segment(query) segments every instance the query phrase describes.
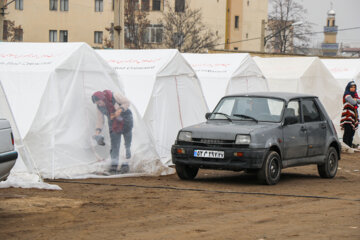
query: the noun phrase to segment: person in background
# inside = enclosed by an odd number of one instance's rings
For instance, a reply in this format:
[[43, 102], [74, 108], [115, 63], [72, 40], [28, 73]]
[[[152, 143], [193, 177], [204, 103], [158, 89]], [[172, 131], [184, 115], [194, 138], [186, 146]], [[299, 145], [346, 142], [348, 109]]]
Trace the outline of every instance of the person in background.
[[350, 147], [353, 147], [352, 142], [353, 144], [353, 139], [355, 132], [358, 128], [359, 121], [358, 108], [358, 107], [360, 103], [360, 99], [357, 93], [357, 87], [354, 81], [352, 81], [347, 84], [343, 97], [343, 110], [340, 123], [341, 128], [344, 130], [343, 141], [346, 144]]
[[[108, 121], [109, 130], [111, 142], [111, 148], [110, 152], [111, 160], [111, 164], [110, 173], [114, 174], [118, 173], [119, 153], [121, 140], [121, 136], [124, 136], [126, 152], [126, 159], [131, 159], [131, 150], [130, 150], [132, 139], [133, 118], [132, 113], [129, 108], [130, 104], [129, 100], [124, 96], [118, 93], [114, 93], [109, 90], [95, 92], [92, 96], [92, 100], [97, 106], [97, 118], [96, 129], [94, 138], [98, 140], [103, 129], [104, 123], [104, 116], [106, 116]], [[120, 173], [125, 173], [129, 172], [129, 166], [128, 162], [124, 162], [120, 168]]]

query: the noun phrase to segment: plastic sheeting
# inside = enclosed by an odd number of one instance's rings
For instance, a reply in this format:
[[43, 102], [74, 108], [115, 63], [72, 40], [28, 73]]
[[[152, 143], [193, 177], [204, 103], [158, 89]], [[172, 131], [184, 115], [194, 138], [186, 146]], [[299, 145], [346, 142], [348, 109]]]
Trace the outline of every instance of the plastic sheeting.
[[[102, 91], [106, 89], [124, 94], [123, 87], [117, 76], [116, 72], [90, 47], [83, 43], [0, 43], [0, 111], [3, 116], [10, 120], [14, 134], [16, 146], [20, 156], [12, 172], [25, 170], [19, 166], [22, 161], [29, 172], [37, 174], [44, 178], [82, 178], [103, 176], [110, 164], [109, 154], [110, 144], [108, 125], [103, 128], [106, 146], [98, 146], [92, 137], [95, 133], [96, 111], [96, 106], [91, 100], [91, 96], [96, 91]], [[162, 164], [150, 134], [135, 107], [130, 106], [134, 119], [133, 138], [131, 147], [132, 157], [129, 161], [130, 167], [130, 174], [156, 175], [172, 173], [174, 169], [170, 169]], [[120, 164], [125, 160], [123, 141], [120, 152]]]
[[224, 95], [241, 93], [252, 92], [268, 91], [268, 86], [267, 81], [258, 67], [249, 54], [182, 54], [196, 72], [201, 82], [205, 97], [210, 110], [214, 109], [218, 102]]
[[164, 50], [96, 50], [117, 72], [125, 87], [126, 95], [140, 111], [146, 124], [149, 128], [155, 140], [157, 150], [164, 164], [171, 165], [171, 146], [175, 141], [178, 132], [181, 128], [201, 122], [205, 121], [205, 114], [208, 110], [203, 94], [200, 83], [194, 71], [177, 50], [168, 49]]

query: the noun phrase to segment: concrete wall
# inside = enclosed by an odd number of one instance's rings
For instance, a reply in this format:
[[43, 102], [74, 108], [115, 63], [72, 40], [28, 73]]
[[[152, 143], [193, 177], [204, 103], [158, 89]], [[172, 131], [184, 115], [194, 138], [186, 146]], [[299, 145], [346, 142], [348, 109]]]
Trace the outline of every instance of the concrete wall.
[[[228, 18], [230, 22], [228, 25], [229, 30], [228, 33], [228, 37], [230, 44], [228, 44], [228, 50], [254, 51], [259, 51], [261, 46], [260, 47], [261, 27], [262, 27], [261, 22], [263, 20], [267, 21], [268, 11], [268, 0], [228, 0], [229, 12]], [[237, 15], [239, 18], [239, 27], [235, 29], [235, 18]], [[256, 40], [250, 40], [254, 38], [259, 38]]]
[[215, 47], [220, 49], [224, 48], [225, 41], [226, 23], [226, 0], [190, 0], [190, 7], [193, 9], [201, 9], [204, 24], [219, 37], [218, 43], [221, 44]]
[[[267, 22], [268, 18], [268, 0], [243, 0], [243, 7], [242, 30], [242, 39], [246, 40], [247, 39], [260, 38], [261, 34], [261, 21], [264, 20]], [[249, 50], [250, 51], [259, 51], [261, 46], [261, 39], [247, 41], [241, 42], [241, 50], [245, 51]]]

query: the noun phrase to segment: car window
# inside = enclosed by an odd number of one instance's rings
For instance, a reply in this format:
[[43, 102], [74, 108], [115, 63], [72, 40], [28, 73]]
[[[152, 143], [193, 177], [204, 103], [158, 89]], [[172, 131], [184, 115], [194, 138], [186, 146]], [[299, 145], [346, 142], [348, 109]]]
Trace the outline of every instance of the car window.
[[300, 105], [298, 100], [293, 100], [289, 102], [286, 110], [285, 111], [285, 117], [291, 116], [289, 117], [295, 117], [296, 120], [297, 121], [292, 124], [300, 123]]
[[[226, 114], [230, 116], [234, 106], [235, 99], [233, 98], [227, 98], [229, 99], [225, 99], [220, 103], [215, 112], [218, 112]], [[222, 115], [217, 114], [212, 116], [212, 119], [226, 119], [226, 117]]]
[[[244, 117], [239, 115], [245, 115], [260, 121], [279, 122], [281, 117], [282, 112], [284, 107], [284, 101], [279, 99], [262, 97], [255, 97], [245, 96], [243, 97], [229, 97], [222, 99], [218, 105], [213, 112], [219, 112], [224, 113], [231, 117], [231, 119], [236, 120], [244, 120]], [[210, 119], [225, 119], [226, 117], [222, 115], [218, 114], [213, 114]]]
[[303, 100], [302, 101], [302, 107], [304, 119], [305, 122], [310, 122], [321, 121], [321, 116], [317, 107], [313, 99], [305, 99]]

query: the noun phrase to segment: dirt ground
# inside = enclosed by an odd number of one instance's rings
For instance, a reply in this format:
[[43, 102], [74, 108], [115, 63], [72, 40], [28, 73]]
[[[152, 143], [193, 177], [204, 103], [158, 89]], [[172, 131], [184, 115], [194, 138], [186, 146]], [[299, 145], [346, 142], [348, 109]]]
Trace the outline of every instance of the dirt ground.
[[201, 170], [194, 181], [181, 181], [176, 176], [104, 179], [68, 180], [56, 182], [64, 190], [58, 191], [27, 189], [0, 189], [0, 239], [102, 239], [137, 239], [141, 240], [196, 239], [218, 240], [223, 239], [318, 239], [360, 239], [360, 153], [342, 155], [337, 176], [333, 179], [323, 179], [318, 176], [316, 166], [310, 166], [284, 169], [279, 184], [272, 186], [258, 185], [255, 175], [236, 172]]

